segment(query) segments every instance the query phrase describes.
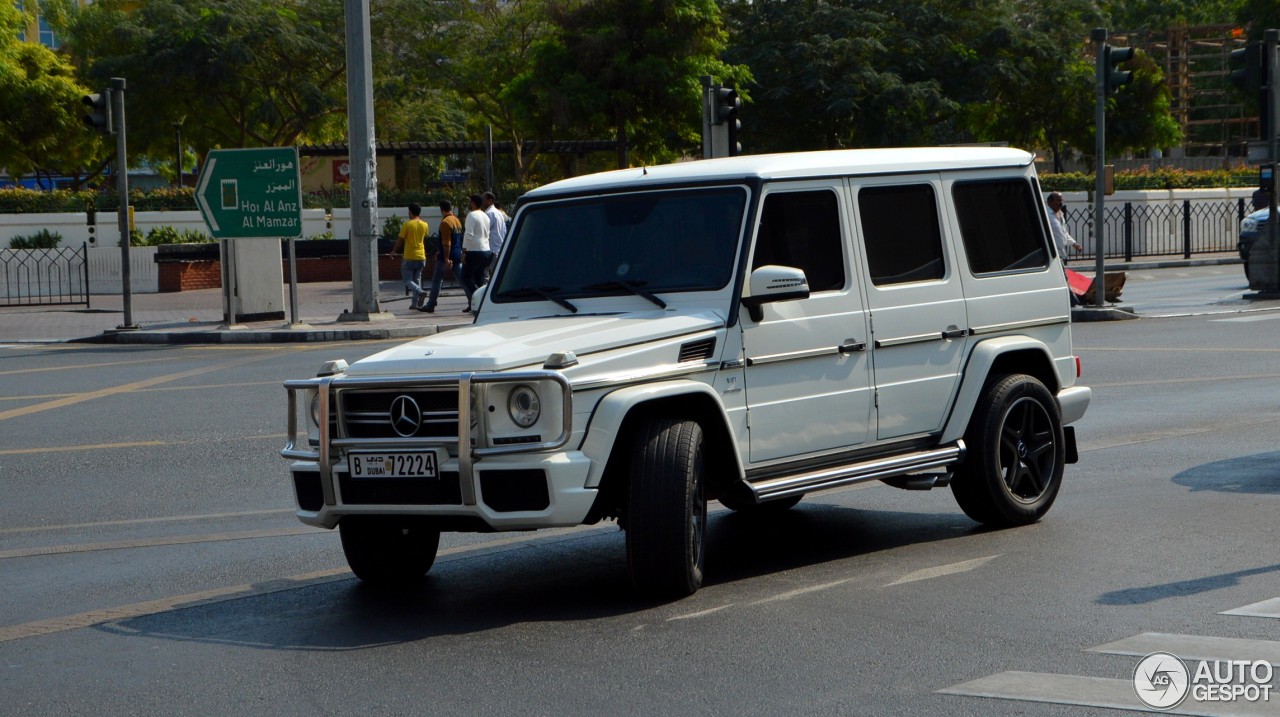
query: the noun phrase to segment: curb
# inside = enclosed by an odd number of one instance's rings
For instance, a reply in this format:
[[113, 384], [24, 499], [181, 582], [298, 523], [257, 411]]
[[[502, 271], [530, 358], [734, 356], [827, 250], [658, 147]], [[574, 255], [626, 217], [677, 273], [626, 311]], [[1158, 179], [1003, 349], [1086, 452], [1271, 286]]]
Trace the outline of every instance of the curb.
[[[1237, 264], [1244, 264], [1243, 260], [1238, 257], [1225, 257], [1221, 258], [1189, 259], [1113, 264], [1104, 264], [1104, 272], [1173, 268], [1180, 268], [1200, 266], [1211, 266]], [[1081, 264], [1065, 264], [1066, 268], [1083, 273], [1096, 270], [1096, 266]]]
[[421, 337], [440, 333], [440, 327], [437, 323], [411, 327], [320, 329], [296, 330], [223, 330], [172, 332], [150, 331], [124, 332], [108, 332], [98, 335], [68, 340], [67, 343], [154, 345], [161, 344], [238, 344], [261, 343], [296, 343], [400, 339]]

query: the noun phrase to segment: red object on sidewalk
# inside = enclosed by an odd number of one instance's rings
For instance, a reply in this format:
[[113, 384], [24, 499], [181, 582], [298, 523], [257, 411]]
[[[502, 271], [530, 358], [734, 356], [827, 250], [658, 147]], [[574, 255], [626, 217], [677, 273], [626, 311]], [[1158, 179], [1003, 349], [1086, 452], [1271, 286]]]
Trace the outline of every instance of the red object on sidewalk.
[[1068, 268], [1064, 270], [1069, 287], [1073, 294], [1083, 297], [1092, 286], [1092, 279]]

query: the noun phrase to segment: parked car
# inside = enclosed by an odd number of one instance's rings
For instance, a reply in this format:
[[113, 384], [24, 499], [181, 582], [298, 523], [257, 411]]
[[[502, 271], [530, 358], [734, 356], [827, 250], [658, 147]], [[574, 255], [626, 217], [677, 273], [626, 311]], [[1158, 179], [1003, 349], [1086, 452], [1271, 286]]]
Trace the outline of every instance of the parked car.
[[1269, 214], [1269, 208], [1264, 208], [1253, 212], [1245, 217], [1241, 222], [1238, 245], [1239, 254], [1244, 263], [1245, 274], [1248, 276], [1250, 250], [1254, 241], [1266, 230]]
[[1004, 528], [1037, 522], [1055, 502], [1067, 464], [1078, 460], [1073, 426], [1091, 402], [1071, 342], [1071, 314], [1064, 271], [1050, 236], [1031, 153], [1005, 148], [911, 148], [745, 156], [623, 170], [564, 180], [535, 189], [522, 198], [490, 285], [477, 292], [475, 325], [419, 339], [356, 362], [329, 361], [314, 378], [286, 381], [289, 415], [285, 449], [301, 522], [338, 531], [349, 566], [366, 583], [401, 583], [422, 578], [435, 560], [441, 531], [518, 531], [616, 520], [626, 533], [627, 568], [637, 589], [658, 596], [687, 596], [702, 584], [709, 500], [760, 517], [792, 507], [806, 494], [868, 480], [916, 491], [949, 486], [962, 511], [980, 523]]

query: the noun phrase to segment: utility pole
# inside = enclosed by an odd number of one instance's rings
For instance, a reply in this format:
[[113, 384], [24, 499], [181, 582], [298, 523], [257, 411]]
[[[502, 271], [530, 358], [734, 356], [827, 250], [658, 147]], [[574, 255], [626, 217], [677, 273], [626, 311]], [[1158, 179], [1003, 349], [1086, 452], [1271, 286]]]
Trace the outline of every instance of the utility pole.
[[1096, 49], [1095, 116], [1095, 180], [1093, 237], [1095, 258], [1094, 305], [1101, 308], [1104, 304], [1105, 269], [1103, 233], [1104, 219], [1104, 190], [1105, 140], [1106, 64], [1105, 60], [1107, 32], [1106, 28], [1096, 28], [1090, 33]]
[[127, 168], [126, 126], [125, 113], [125, 94], [126, 82], [125, 78], [110, 78], [110, 97], [116, 141], [117, 160], [116, 164], [118, 203], [118, 225], [120, 233], [122, 296], [124, 323], [116, 327], [118, 331], [131, 331], [140, 328], [134, 322], [132, 316], [130, 246], [131, 240]]
[[369, 0], [344, 0], [346, 39], [348, 133], [351, 210], [350, 256], [352, 276], [353, 304], [351, 312], [344, 312], [340, 320], [371, 321], [391, 318], [391, 314], [381, 312], [378, 301], [377, 220], [376, 140], [374, 128], [369, 7]]
[[1272, 179], [1272, 188], [1269, 194], [1269, 211], [1267, 224], [1270, 244], [1274, 253], [1277, 270], [1277, 287], [1280, 288], [1280, 230], [1277, 212], [1276, 174], [1280, 152], [1280, 110], [1280, 68], [1277, 64], [1277, 45], [1280, 41], [1280, 29], [1267, 29], [1264, 34], [1264, 58], [1267, 82], [1265, 106], [1260, 108], [1260, 112], [1266, 115], [1266, 139], [1268, 146], [1268, 158]]

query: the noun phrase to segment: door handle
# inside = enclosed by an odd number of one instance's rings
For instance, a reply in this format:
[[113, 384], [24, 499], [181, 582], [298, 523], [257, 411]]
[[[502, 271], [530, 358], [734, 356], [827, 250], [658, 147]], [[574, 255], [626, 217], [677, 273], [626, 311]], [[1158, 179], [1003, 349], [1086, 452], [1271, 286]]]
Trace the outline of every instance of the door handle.
[[941, 335], [943, 339], [952, 339], [963, 338], [970, 334], [968, 329], [949, 329], [944, 331], [943, 331]]
[[842, 355], [857, 352], [861, 352], [866, 350], [867, 346], [865, 342], [855, 342], [851, 341], [843, 344], [838, 347], [838, 352]]

